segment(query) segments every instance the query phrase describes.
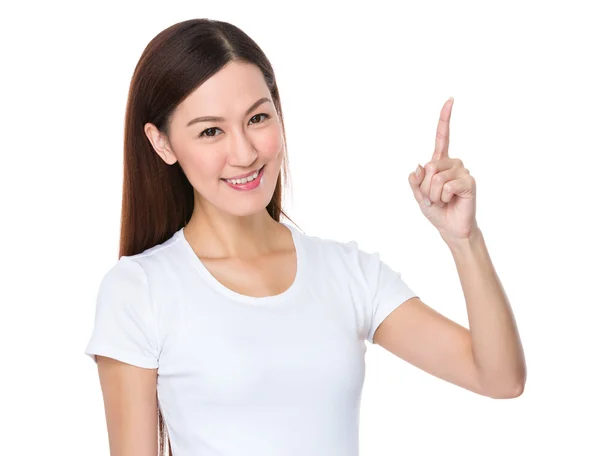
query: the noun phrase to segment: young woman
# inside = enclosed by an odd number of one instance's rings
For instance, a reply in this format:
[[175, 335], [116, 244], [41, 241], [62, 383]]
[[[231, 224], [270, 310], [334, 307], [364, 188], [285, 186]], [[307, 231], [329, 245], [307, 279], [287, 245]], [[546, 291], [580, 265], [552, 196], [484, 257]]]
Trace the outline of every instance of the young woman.
[[126, 114], [122, 220], [119, 259], [102, 280], [98, 293], [94, 330], [85, 352], [97, 361], [106, 414], [111, 455], [150, 456], [168, 450], [176, 456], [357, 456], [359, 411], [365, 368], [365, 340], [375, 343], [429, 373], [474, 392], [496, 398], [520, 396], [525, 384], [525, 362], [512, 312], [496, 275], [475, 219], [475, 182], [460, 160], [447, 157], [451, 99], [443, 106], [432, 160], [409, 175], [409, 183], [424, 215], [436, 226], [454, 255], [467, 303], [470, 331], [427, 307], [396, 272], [380, 260], [379, 254], [362, 252], [355, 242], [339, 242], [308, 235], [282, 221], [282, 180], [287, 178], [286, 141], [281, 103], [272, 66], [255, 42], [238, 28], [224, 22], [202, 19], [177, 23], [157, 35], [144, 50], [132, 78]]

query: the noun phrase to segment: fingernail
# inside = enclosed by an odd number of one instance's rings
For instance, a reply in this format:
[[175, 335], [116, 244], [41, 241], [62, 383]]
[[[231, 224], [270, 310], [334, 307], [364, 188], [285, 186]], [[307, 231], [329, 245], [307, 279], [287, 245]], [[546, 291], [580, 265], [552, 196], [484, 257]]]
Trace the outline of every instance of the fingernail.
[[431, 201], [427, 198], [425, 198], [423, 202], [424, 202], [425, 206], [429, 207], [430, 205], [431, 207]]
[[417, 177], [419, 177], [421, 172], [421, 166], [419, 163], [415, 171], [416, 178]]

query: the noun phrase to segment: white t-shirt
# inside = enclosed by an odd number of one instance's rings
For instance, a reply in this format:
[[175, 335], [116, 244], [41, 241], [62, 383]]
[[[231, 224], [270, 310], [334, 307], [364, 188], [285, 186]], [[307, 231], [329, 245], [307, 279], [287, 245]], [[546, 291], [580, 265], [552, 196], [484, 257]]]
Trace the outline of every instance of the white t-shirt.
[[85, 353], [93, 358], [98, 354], [145, 368], [158, 368], [157, 394], [175, 456], [357, 456], [358, 448], [360, 403], [365, 371], [365, 340], [371, 342], [376, 328], [393, 310], [415, 294], [395, 271], [380, 260], [379, 253], [367, 253], [359, 249], [356, 242], [340, 242], [304, 234], [294, 226], [282, 223], [291, 230], [297, 254], [297, 275], [290, 288], [277, 296], [253, 297], [238, 294], [223, 285], [212, 276], [196, 255], [180, 229], [168, 240], [139, 254], [120, 258], [102, 279], [97, 297], [94, 328]]

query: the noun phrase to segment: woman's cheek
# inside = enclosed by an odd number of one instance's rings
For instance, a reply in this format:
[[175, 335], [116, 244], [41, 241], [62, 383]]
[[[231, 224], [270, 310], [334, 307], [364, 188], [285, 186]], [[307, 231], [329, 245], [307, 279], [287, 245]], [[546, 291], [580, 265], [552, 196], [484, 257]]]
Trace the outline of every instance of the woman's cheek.
[[186, 151], [186, 171], [189, 172], [190, 178], [199, 183], [206, 182], [210, 182], [221, 177], [222, 172], [226, 165], [226, 157], [222, 154], [215, 150], [209, 150], [205, 147], [198, 147], [196, 148], [188, 148]]
[[270, 131], [261, 138], [260, 150], [262, 150], [264, 154], [272, 158], [277, 156], [282, 150], [283, 142], [283, 137], [279, 129], [275, 129], [272, 131]]

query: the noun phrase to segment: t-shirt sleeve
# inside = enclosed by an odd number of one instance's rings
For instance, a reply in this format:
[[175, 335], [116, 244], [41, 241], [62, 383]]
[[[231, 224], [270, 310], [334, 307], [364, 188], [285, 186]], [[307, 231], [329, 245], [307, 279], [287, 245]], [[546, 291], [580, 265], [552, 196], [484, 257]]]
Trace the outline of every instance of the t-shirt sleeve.
[[381, 323], [398, 307], [412, 297], [418, 297], [416, 293], [405, 283], [400, 273], [392, 269], [389, 265], [382, 261], [378, 252], [368, 253], [362, 250], [354, 243], [358, 253], [360, 269], [366, 283], [367, 291], [366, 327], [367, 333], [366, 339], [373, 344], [373, 339], [375, 332]]
[[118, 261], [103, 277], [97, 294], [94, 326], [85, 353], [97, 362], [96, 355], [106, 356], [136, 366], [146, 368], [158, 368], [157, 320], [150, 293], [148, 279], [141, 265], [135, 260], [128, 257], [121, 257]]

